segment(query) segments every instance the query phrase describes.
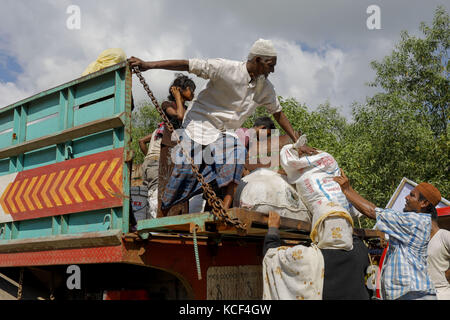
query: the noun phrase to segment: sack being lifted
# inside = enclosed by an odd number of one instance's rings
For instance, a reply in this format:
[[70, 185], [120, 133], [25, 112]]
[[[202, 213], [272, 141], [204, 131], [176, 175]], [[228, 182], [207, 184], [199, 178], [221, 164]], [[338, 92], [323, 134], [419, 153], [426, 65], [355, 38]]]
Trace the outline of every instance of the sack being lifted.
[[360, 214], [348, 201], [342, 191], [338, 183], [332, 178], [340, 175], [340, 169], [336, 161], [331, 155], [326, 152], [321, 151], [317, 154], [312, 156], [299, 156], [294, 144], [290, 144], [283, 147], [280, 153], [280, 160], [283, 168], [287, 174], [289, 183], [296, 185], [297, 191], [303, 202], [312, 214], [312, 227], [310, 236], [312, 241], [317, 244], [320, 249], [338, 249], [351, 250], [353, 247], [353, 241], [352, 237], [353, 229], [353, 220], [352, 216], [359, 216]]
[[122, 49], [118, 48], [112, 48], [104, 50], [98, 57], [97, 60], [91, 63], [82, 74], [83, 77], [87, 75], [98, 71], [105, 68], [124, 61], [126, 60], [126, 54]]
[[241, 183], [238, 185], [234, 199], [234, 207], [238, 207], [265, 213], [271, 211], [275, 211], [283, 217], [291, 218], [311, 223], [311, 216], [296, 191], [286, 180], [283, 176], [269, 169], [261, 168], [254, 171], [248, 175], [242, 178]]

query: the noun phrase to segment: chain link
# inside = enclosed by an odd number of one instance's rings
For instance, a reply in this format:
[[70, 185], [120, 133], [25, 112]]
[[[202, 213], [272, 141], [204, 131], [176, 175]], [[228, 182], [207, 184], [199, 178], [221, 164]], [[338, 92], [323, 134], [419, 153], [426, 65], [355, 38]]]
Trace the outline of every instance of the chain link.
[[151, 100], [156, 109], [159, 113], [168, 129], [175, 134], [176, 139], [188, 161], [190, 162], [192, 169], [197, 179], [200, 184], [208, 203], [212, 209], [212, 213], [221, 221], [223, 221], [229, 225], [236, 227], [238, 229], [245, 230], [245, 224], [244, 224], [236, 218], [231, 218], [224, 207], [223, 202], [216, 194], [209, 184], [204, 179], [204, 178], [188, 153], [182, 146], [180, 137], [169, 120], [167, 116], [160, 106], [142, 75], [138, 67], [131, 68], [132, 70], [137, 76]]

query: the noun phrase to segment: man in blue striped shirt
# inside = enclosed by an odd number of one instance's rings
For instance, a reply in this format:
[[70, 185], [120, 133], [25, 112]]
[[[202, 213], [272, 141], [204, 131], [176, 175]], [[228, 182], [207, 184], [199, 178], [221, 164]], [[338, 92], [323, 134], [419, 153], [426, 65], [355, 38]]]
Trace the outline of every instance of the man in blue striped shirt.
[[347, 198], [360, 212], [377, 221], [375, 228], [389, 235], [389, 246], [386, 260], [381, 279], [383, 298], [390, 300], [436, 300], [436, 295], [434, 286], [427, 272], [427, 249], [431, 231], [431, 214], [436, 214], [435, 206], [440, 202], [441, 195], [437, 188], [427, 183], [420, 183], [405, 197], [406, 203], [403, 212], [397, 212], [391, 209], [384, 209], [378, 208], [372, 203], [361, 196], [351, 187], [348, 179], [341, 169], [341, 176], [333, 179], [340, 184], [343, 192]]

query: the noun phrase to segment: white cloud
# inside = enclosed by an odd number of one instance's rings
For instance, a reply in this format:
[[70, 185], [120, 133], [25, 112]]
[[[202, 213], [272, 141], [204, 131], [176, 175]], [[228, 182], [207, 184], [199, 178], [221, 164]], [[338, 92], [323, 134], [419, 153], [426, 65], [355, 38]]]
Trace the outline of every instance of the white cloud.
[[323, 48], [319, 52], [309, 52], [305, 51], [299, 46], [291, 42], [279, 40], [275, 42], [278, 50], [278, 64], [276, 72], [274, 76], [273, 82], [276, 87], [278, 92], [283, 92], [288, 96], [296, 97], [300, 101], [312, 105], [317, 105], [333, 97], [336, 93], [337, 85], [337, 81], [341, 67], [345, 58], [345, 54], [341, 50], [333, 48]]

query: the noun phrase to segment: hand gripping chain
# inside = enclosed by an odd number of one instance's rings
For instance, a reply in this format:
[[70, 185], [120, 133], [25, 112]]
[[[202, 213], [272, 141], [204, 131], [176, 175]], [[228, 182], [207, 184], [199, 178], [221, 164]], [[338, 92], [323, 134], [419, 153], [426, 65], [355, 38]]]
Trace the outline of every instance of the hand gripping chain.
[[165, 113], [160, 106], [142, 75], [138, 67], [135, 67], [131, 69], [136, 74], [156, 109], [163, 119], [165, 125], [170, 131], [175, 133], [176, 139], [188, 161], [190, 162], [192, 169], [196, 177], [199, 182], [208, 202], [212, 209], [212, 214], [216, 216], [219, 220], [224, 222], [241, 230], [245, 230], [245, 224], [244, 224], [236, 218], [231, 218], [227, 212], [223, 205], [223, 201], [219, 198], [217, 196], [209, 184], [205, 182], [203, 175], [199, 171], [198, 167], [194, 164], [193, 160], [185, 149], [182, 147], [180, 137], [174, 129], [172, 124]]

